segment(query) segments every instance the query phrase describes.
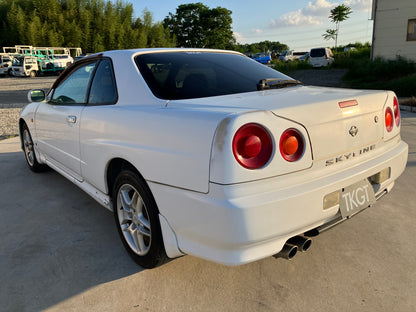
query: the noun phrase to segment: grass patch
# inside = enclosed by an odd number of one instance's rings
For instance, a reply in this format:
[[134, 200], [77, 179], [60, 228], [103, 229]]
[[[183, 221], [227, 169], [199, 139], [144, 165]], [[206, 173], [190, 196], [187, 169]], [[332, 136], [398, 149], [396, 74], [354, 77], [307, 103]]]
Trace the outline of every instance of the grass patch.
[[393, 90], [398, 96], [407, 97], [416, 96], [416, 63], [405, 59], [399, 56], [396, 60], [386, 60], [379, 58], [376, 59], [372, 62], [365, 58], [357, 59], [350, 64], [349, 69], [343, 79], [350, 87], [362, 89], [374, 89]]
[[0, 135], [0, 140], [3, 140], [13, 138], [19, 136], [17, 135]]
[[295, 60], [293, 61], [288, 62], [284, 62], [278, 61], [274, 62], [272, 68], [273, 68], [278, 71], [286, 74], [293, 71], [298, 70], [310, 69], [314, 67], [310, 66], [307, 61], [303, 61]]

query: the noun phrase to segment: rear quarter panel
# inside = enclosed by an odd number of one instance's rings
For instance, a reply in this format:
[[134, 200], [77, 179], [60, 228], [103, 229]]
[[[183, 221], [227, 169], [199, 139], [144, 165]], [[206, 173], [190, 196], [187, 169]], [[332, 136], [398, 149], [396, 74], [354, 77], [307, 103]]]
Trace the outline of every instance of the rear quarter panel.
[[106, 189], [106, 169], [110, 161], [115, 158], [121, 158], [127, 160], [140, 172], [144, 179], [153, 182], [200, 192], [208, 192], [209, 176], [209, 169], [212, 141], [218, 123], [224, 117], [224, 113], [207, 112], [161, 107], [157, 105], [116, 105], [114, 106], [104, 106], [86, 107], [83, 112], [80, 137], [81, 145], [81, 169], [83, 177], [89, 182], [105, 193], [112, 191]]

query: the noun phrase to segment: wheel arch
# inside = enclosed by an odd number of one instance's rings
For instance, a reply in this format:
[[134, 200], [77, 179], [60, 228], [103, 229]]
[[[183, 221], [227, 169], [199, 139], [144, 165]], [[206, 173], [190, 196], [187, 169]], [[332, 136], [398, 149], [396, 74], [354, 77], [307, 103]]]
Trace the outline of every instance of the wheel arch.
[[106, 172], [106, 180], [108, 192], [110, 196], [111, 197], [112, 197], [112, 193], [114, 188], [114, 186], [116, 179], [120, 172], [124, 171], [125, 170], [129, 170], [133, 172], [138, 175], [139, 178], [143, 181], [147, 188], [153, 199], [154, 201], [153, 195], [146, 181], [139, 171], [133, 164], [126, 160], [122, 158], [112, 158], [108, 163], [107, 169]]
[[179, 248], [177, 239], [176, 234], [169, 224], [169, 222], [164, 216], [160, 214], [159, 208], [151, 190], [147, 182], [136, 167], [128, 161], [122, 158], [114, 158], [109, 161], [106, 172], [106, 181], [109, 195], [112, 199], [114, 206], [113, 191], [116, 179], [120, 172], [124, 170], [129, 170], [137, 174], [138, 176], [143, 182], [150, 196], [154, 203], [156, 208], [159, 215], [159, 219], [165, 251], [169, 258], [174, 258], [179, 257], [185, 255]]

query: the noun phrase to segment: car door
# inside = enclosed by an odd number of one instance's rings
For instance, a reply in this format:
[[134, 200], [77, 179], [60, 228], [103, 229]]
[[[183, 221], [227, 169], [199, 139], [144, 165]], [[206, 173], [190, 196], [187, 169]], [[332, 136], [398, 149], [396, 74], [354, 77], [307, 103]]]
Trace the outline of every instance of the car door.
[[49, 94], [49, 101], [41, 104], [36, 113], [35, 124], [38, 140], [38, 147], [43, 153], [48, 161], [72, 176], [81, 181], [79, 131], [80, 133], [80, 120], [81, 114], [87, 102], [88, 91], [91, 79], [96, 65], [96, 61], [81, 63], [64, 77], [60, 81]]

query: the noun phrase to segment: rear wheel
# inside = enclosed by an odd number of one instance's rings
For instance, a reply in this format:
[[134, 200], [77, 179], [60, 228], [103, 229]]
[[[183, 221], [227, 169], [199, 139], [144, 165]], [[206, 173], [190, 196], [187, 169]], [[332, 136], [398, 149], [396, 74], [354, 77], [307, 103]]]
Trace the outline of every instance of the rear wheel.
[[133, 171], [122, 171], [116, 179], [113, 193], [114, 215], [119, 234], [125, 248], [136, 263], [145, 268], [153, 268], [165, 263], [168, 259], [164, 247], [159, 220], [158, 211], [156, 204], [147, 186], [141, 177]]
[[30, 169], [34, 172], [40, 172], [45, 171], [46, 168], [47, 170], [47, 166], [43, 164], [40, 164], [37, 160], [34, 148], [34, 144], [30, 133], [28, 128], [26, 124], [24, 124], [22, 131], [22, 139], [23, 147], [25, 155], [25, 158]]

